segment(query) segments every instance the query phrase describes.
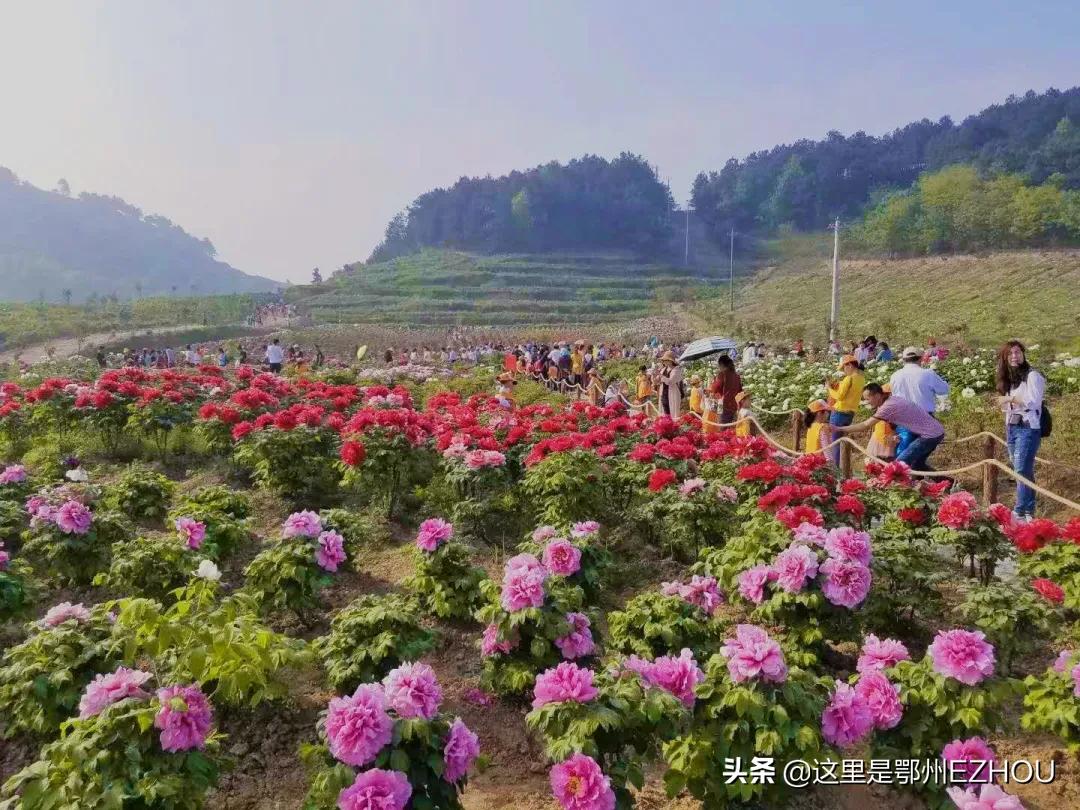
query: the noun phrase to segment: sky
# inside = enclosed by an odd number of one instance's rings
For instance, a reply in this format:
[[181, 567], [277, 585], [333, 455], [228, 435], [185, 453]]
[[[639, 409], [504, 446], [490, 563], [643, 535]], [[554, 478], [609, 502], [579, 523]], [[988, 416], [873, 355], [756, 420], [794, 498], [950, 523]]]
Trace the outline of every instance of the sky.
[[74, 191], [114, 194], [214, 242], [222, 259], [247, 272], [298, 282], [368, 256], [391, 217], [423, 192], [466, 176], [497, 174], [590, 153], [610, 157], [626, 150], [646, 156], [682, 203], [697, 172], [720, 168], [728, 158], [833, 130], [880, 134], [919, 118], [962, 118], [1013, 94], [1080, 85], [1080, 3], [1042, 0], [1036, 3], [961, 0], [945, 3], [718, 2], [607, 0], [282, 1], [262, 0], [0, 0], [0, 163], [34, 184], [50, 189], [63, 177]]

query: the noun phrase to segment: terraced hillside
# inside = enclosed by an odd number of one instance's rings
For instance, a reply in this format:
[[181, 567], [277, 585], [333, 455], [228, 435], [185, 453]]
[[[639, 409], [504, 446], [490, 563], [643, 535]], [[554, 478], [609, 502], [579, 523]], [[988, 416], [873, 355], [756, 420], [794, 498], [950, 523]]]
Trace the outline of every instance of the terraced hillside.
[[294, 287], [289, 292], [290, 300], [300, 303], [316, 323], [405, 324], [416, 326], [468, 325], [525, 325], [561, 322], [590, 323], [640, 317], [656, 312], [664, 303], [691, 300], [697, 287], [708, 281], [699, 270], [639, 261], [627, 255], [511, 255], [485, 256], [445, 250], [430, 250], [381, 263], [353, 265], [319, 286]]

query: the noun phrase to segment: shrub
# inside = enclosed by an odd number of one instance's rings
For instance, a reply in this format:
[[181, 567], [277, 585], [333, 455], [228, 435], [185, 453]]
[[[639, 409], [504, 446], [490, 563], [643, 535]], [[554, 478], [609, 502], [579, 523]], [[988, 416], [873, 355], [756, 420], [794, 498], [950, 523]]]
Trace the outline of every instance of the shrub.
[[1025, 678], [1024, 711], [1021, 717], [1022, 728], [1031, 731], [1044, 731], [1058, 736], [1066, 745], [1070, 754], [1075, 755], [1080, 749], [1080, 698], [1077, 694], [1078, 675], [1074, 674], [1080, 666], [1077, 654], [1071, 650], [1065, 650], [1060, 655], [1057, 662], [1042, 675]]
[[130, 522], [118, 512], [100, 511], [93, 514], [89, 529], [84, 533], [65, 533], [52, 522], [33, 530], [23, 549], [24, 555], [39, 563], [38, 569], [66, 584], [89, 585], [96, 574], [107, 569], [111, 556], [113, 544], [134, 536], [134, 530]]
[[[130, 659], [124, 657], [122, 635], [114, 632], [113, 623], [105, 606], [100, 605], [88, 610], [79, 605], [69, 612], [72, 617], [62, 621], [63, 606], [44, 621], [29, 625], [29, 636], [22, 642], [6, 650], [0, 663], [0, 715], [3, 719], [4, 735], [10, 737], [20, 731], [39, 735], [55, 735], [61, 722], [75, 713], [83, 689], [97, 674], [112, 671], [119, 664]], [[53, 627], [44, 622], [59, 621]]]
[[127, 592], [133, 595], [163, 600], [167, 594], [187, 582], [196, 569], [198, 562], [196, 554], [174, 537], [137, 537], [114, 544], [109, 570], [95, 575], [93, 585], [107, 588], [116, 593]]
[[248, 516], [250, 508], [248, 496], [242, 492], [234, 490], [222, 485], [208, 485], [199, 488], [179, 501], [176, 507], [177, 511], [202, 507], [208, 510], [225, 514], [241, 521]]
[[168, 506], [176, 485], [164, 476], [140, 465], [131, 465], [119, 478], [116, 482], [106, 488], [104, 499], [104, 504], [135, 520], [156, 523], [163, 521], [168, 510]]
[[196, 578], [185, 587], [172, 592], [173, 604], [166, 608], [152, 599], [124, 599], [117, 602], [117, 628], [126, 638], [126, 656], [128, 660], [147, 657], [155, 661], [155, 669], [165, 681], [196, 682], [208, 691], [214, 699], [230, 705], [254, 706], [264, 701], [284, 698], [288, 693], [287, 670], [306, 664], [309, 658], [304, 642], [273, 632], [259, 619], [257, 606], [249, 596], [241, 591], [219, 601], [216, 583]]
[[144, 404], [136, 403], [131, 412], [128, 425], [139, 431], [153, 443], [159, 458], [164, 459], [168, 453], [170, 440], [176, 433], [190, 425], [195, 417], [191, 402], [176, 401], [159, 397]]
[[568, 525], [572, 523], [604, 516], [607, 504], [602, 479], [601, 458], [587, 449], [563, 452], [553, 453], [529, 467], [522, 482], [523, 492], [528, 502], [536, 505], [538, 522], [554, 525]]
[[360, 512], [337, 508], [321, 510], [319, 514], [324, 528], [335, 531], [343, 536], [346, 550], [350, 559], [354, 560], [368, 547], [389, 542], [391, 538], [390, 526], [382, 515], [371, 512]]
[[219, 560], [227, 558], [252, 541], [252, 534], [248, 527], [246, 519], [238, 519], [227, 512], [210, 507], [197, 504], [182, 504], [169, 513], [167, 525], [170, 530], [176, 526], [176, 521], [182, 518], [189, 518], [203, 524], [205, 528], [205, 536], [198, 549], [190, 552], [203, 557]]
[[870, 631], [904, 635], [908, 638], [925, 635], [922, 627], [935, 624], [943, 616], [945, 607], [940, 588], [948, 578], [927, 535], [908, 533], [875, 532], [873, 536], [874, 557], [871, 564], [874, 585], [859, 613], [863, 624]]
[[723, 623], [707, 615], [698, 607], [677, 596], [669, 596], [657, 591], [648, 591], [629, 600], [621, 611], [612, 611], [607, 617], [610, 638], [607, 645], [609, 651], [651, 659], [689, 648], [701, 659], [718, 647], [726, 628]]
[[993, 582], [988, 585], [978, 585], [968, 588], [963, 600], [956, 608], [964, 622], [983, 631], [994, 646], [1003, 672], [1010, 673], [1017, 662], [1032, 652], [1045, 640], [1054, 637], [1060, 619], [1047, 601], [1030, 589], [999, 582]]
[[33, 571], [26, 563], [20, 560], [16, 560], [0, 566], [0, 623], [22, 616], [28, 608], [33, 598], [31, 587]]
[[[613, 555], [602, 538], [599, 524], [594, 521], [586, 521], [575, 525], [579, 527], [576, 531], [573, 527], [560, 534], [551, 526], [540, 527], [530, 534], [529, 538], [518, 546], [518, 552], [532, 554], [540, 558], [544, 558], [545, 550], [553, 544], [570, 543], [580, 554], [579, 567], [577, 571], [565, 577], [570, 584], [581, 586], [588, 601], [594, 601], [598, 598], [613, 566]], [[582, 526], [588, 527], [590, 531], [583, 531]]]
[[103, 808], [110, 807], [171, 808], [185, 810], [203, 807], [205, 794], [216, 784], [221, 766], [217, 758], [219, 739], [215, 733], [209, 734], [203, 750], [165, 751], [164, 733], [155, 729], [155, 719], [163, 710], [163, 698], [155, 696], [146, 700], [130, 699], [122, 700], [87, 718], [71, 720], [64, 724], [62, 737], [43, 748], [37, 761], [13, 776], [4, 785], [0, 796], [8, 800], [0, 804], [34, 810], [61, 807]]
[[332, 582], [332, 576], [317, 563], [312, 539], [304, 537], [289, 537], [272, 542], [251, 561], [245, 569], [243, 591], [248, 594], [263, 611], [273, 609], [294, 611], [303, 618], [308, 611], [319, 606], [318, 592]]
[[363, 595], [333, 616], [329, 634], [314, 641], [313, 650], [323, 663], [330, 686], [339, 692], [351, 693], [360, 683], [381, 679], [391, 670], [405, 662], [417, 660], [434, 648], [437, 635], [421, 625], [421, 616], [414, 601], [396, 594], [380, 595]]
[[627, 670], [599, 673], [595, 680], [596, 696], [587, 702], [565, 701], [547, 703], [531, 711], [526, 717], [527, 726], [543, 735], [547, 757], [553, 762], [562, 762], [577, 752], [592, 757], [611, 780], [618, 806], [633, 807], [629, 786], [639, 789], [643, 788], [646, 766], [659, 756], [662, 745], [684, 732], [689, 724], [690, 713], [679, 699], [664, 689], [649, 686], [639, 674]]
[[471, 564], [470, 548], [460, 543], [449, 542], [439, 546], [433, 553], [415, 548], [416, 573], [405, 582], [405, 587], [416, 597], [422, 610], [426, 613], [446, 619], [469, 619], [482, 602], [480, 586], [486, 576], [484, 570]]
[[[693, 479], [681, 487], [669, 486], [657, 493], [653, 493], [635, 509], [635, 518], [640, 524], [650, 527], [649, 532], [667, 552], [685, 560], [691, 560], [703, 547], [721, 545], [735, 527], [736, 505], [719, 495], [719, 491], [703, 479]], [[699, 482], [700, 486], [690, 489]]]
[[261, 486], [272, 491], [294, 505], [307, 504], [325, 505], [337, 499], [340, 475], [334, 460], [337, 454], [337, 437], [330, 429], [323, 427], [315, 428], [301, 425], [289, 430], [269, 428], [248, 433], [234, 448], [234, 457], [240, 465], [250, 470], [256, 482]]

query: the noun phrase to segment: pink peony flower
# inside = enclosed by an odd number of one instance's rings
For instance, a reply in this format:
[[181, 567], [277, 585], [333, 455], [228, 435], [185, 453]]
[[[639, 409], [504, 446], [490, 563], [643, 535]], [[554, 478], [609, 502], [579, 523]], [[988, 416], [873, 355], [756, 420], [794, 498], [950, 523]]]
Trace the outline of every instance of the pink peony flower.
[[340, 810], [404, 810], [412, 795], [412, 787], [406, 775], [399, 771], [375, 768], [359, 773], [352, 784], [341, 791], [338, 797], [337, 806]]
[[595, 533], [599, 531], [601, 525], [596, 521], [588, 520], [574, 523], [571, 528], [570, 533], [572, 537], [581, 538]]
[[326, 732], [330, 753], [340, 762], [358, 767], [373, 761], [379, 753], [392, 740], [393, 721], [387, 712], [386, 697], [378, 684], [361, 684], [351, 696], [331, 699], [325, 723]]
[[406, 663], [391, 671], [383, 680], [384, 693], [388, 704], [400, 717], [431, 719], [438, 711], [442, 698], [442, 692], [433, 669], [425, 663]]
[[988, 771], [995, 761], [994, 753], [986, 741], [979, 737], [973, 737], [966, 740], [955, 739], [943, 748], [941, 756], [947, 763], [951, 763], [949, 767], [949, 781], [958, 781], [964, 783], [986, 783], [992, 781]]
[[891, 639], [879, 639], [875, 634], [868, 634], [865, 639], [856, 667], [858, 673], [865, 673], [875, 670], [882, 670], [893, 666], [900, 661], [910, 660], [910, 654], [902, 642]]
[[972, 686], [993, 675], [995, 662], [995, 653], [992, 645], [986, 641], [984, 632], [955, 629], [938, 633], [928, 649], [934, 670], [944, 676], [953, 678], [967, 685]]
[[170, 752], [188, 751], [194, 749], [203, 749], [212, 724], [212, 708], [207, 698], [197, 685], [185, 686], [173, 686], [159, 689], [156, 696], [162, 705], [155, 717], [154, 724], [161, 732], [159, 738], [163, 750]]
[[698, 492], [702, 491], [706, 488], [707, 484], [706, 480], [702, 478], [693, 478], [685, 481], [679, 487], [679, 493], [684, 497], [688, 497]]
[[832, 529], [828, 532], [824, 544], [825, 549], [831, 558], [857, 562], [864, 566], [869, 566], [872, 556], [869, 533], [844, 526]]
[[74, 604], [67, 602], [61, 602], [48, 610], [42, 620], [43, 624], [48, 627], [55, 627], [69, 620], [73, 620], [80, 624], [91, 619], [91, 612], [80, 603]]
[[316, 552], [316, 560], [318, 565], [325, 570], [331, 572], [336, 572], [340, 564], [346, 560], [346, 554], [344, 550], [344, 539], [341, 534], [331, 530], [327, 530], [320, 533], [318, 537], [318, 548]]
[[836, 689], [822, 716], [822, 733], [826, 741], [839, 748], [847, 748], [857, 743], [867, 736], [874, 726], [874, 718], [865, 699], [852, 687], [838, 680], [836, 684]]
[[662, 583], [661, 590], [664, 595], [680, 597], [685, 601], [699, 608], [708, 616], [712, 616], [724, 600], [724, 594], [720, 591], [716, 578], [693, 575], [689, 583], [670, 582]]
[[0, 541], [0, 572], [4, 571], [7, 569], [10, 559], [10, 554], [5, 550], [3, 541]]
[[63, 533], [84, 535], [89, 531], [92, 520], [92, 514], [89, 508], [75, 500], [69, 500], [58, 508], [53, 517], [55, 524]]
[[498, 654], [505, 654], [510, 652], [517, 644], [517, 640], [512, 640], [498, 641], [498, 626], [493, 623], [486, 626], [483, 633], [481, 643], [481, 653], [482, 657], [489, 657]]
[[534, 555], [522, 554], [510, 559], [505, 566], [501, 600], [502, 607], [509, 612], [515, 612], [526, 608], [542, 606], [544, 601], [544, 583], [548, 573]]
[[939, 506], [937, 518], [942, 525], [958, 530], [965, 529], [969, 527], [978, 514], [978, 505], [976, 499], [969, 491], [958, 491], [943, 498]]
[[1073, 693], [1075, 697], [1080, 697], [1080, 664], [1076, 664], [1072, 669], [1070, 674], [1072, 678], [1074, 685]]
[[483, 708], [487, 708], [493, 706], [496, 700], [495, 696], [477, 687], [471, 687], [463, 692], [463, 697], [466, 701], [472, 704]]
[[796, 542], [814, 546], [823, 546], [828, 533], [823, 527], [807, 522], [803, 522], [793, 530], [793, 537]]
[[767, 583], [777, 579], [777, 573], [768, 565], [758, 565], [744, 571], [738, 577], [738, 589], [741, 596], [755, 604], [760, 604], [764, 598], [764, 588]]
[[107, 674], [98, 674], [92, 682], [88, 684], [79, 704], [79, 718], [84, 719], [96, 715], [109, 706], [127, 698], [147, 699], [151, 696], [140, 687], [152, 677], [151, 673], [120, 667], [115, 672]]
[[848, 608], [855, 608], [864, 600], [870, 589], [872, 578], [870, 569], [858, 562], [830, 558], [821, 565], [819, 570], [826, 576], [821, 588], [825, 596], [831, 603]]
[[426, 552], [433, 552], [442, 544], [450, 540], [453, 536], [454, 530], [452, 524], [440, 518], [430, 518], [421, 523], [416, 540], [417, 547]]
[[1067, 671], [1070, 659], [1076, 652], [1075, 650], [1065, 649], [1060, 652], [1051, 668], [1056, 672], [1063, 673]]
[[534, 699], [531, 706], [535, 709], [547, 704], [569, 701], [580, 703], [586, 703], [594, 699], [599, 692], [593, 685], [594, 672], [570, 662], [563, 662], [537, 676], [534, 685]]
[[290, 514], [283, 524], [282, 531], [282, 536], [286, 538], [300, 536], [314, 538], [318, 536], [322, 530], [322, 524], [320, 516], [314, 511], [306, 510]]
[[466, 775], [480, 753], [479, 737], [468, 728], [460, 718], [455, 718], [448, 734], [444, 749], [444, 760], [445, 766], [443, 779], [452, 783], [456, 782]]
[[767, 682], [782, 683], [787, 679], [788, 670], [779, 644], [768, 636], [765, 630], [754, 625], [741, 624], [736, 627], [736, 638], [726, 639], [720, 652], [728, 659], [728, 668], [732, 680], [737, 683], [744, 682], [752, 678], [758, 678]]
[[567, 576], [573, 575], [580, 570], [581, 558], [581, 550], [568, 541], [561, 539], [557, 539], [550, 542], [545, 548], [543, 554], [543, 565], [551, 573], [556, 575]]
[[538, 543], [551, 539], [557, 536], [557, 531], [554, 526], [546, 525], [533, 530], [532, 539]]
[[790, 547], [779, 553], [773, 562], [771, 568], [776, 574], [777, 584], [790, 593], [796, 593], [802, 590], [806, 581], [816, 575], [818, 567], [818, 559], [816, 553], [806, 545], [792, 544]]
[[581, 613], [570, 613], [565, 616], [571, 628], [567, 635], [556, 639], [554, 643], [560, 650], [564, 658], [573, 659], [590, 655], [594, 652], [595, 646], [588, 617]]
[[206, 524], [189, 517], [181, 517], [175, 520], [175, 527], [189, 549], [196, 549], [200, 548], [205, 539], [206, 533]]
[[899, 688], [890, 682], [880, 670], [873, 669], [861, 675], [854, 689], [869, 707], [875, 728], [885, 730], [893, 728], [900, 722], [903, 712], [903, 707], [900, 701]]
[[605, 776], [596, 761], [587, 755], [576, 753], [563, 762], [552, 767], [550, 774], [550, 782], [553, 795], [564, 810], [615, 810], [615, 796], [610, 784], [609, 778]]
[[21, 483], [27, 481], [27, 473], [25, 467], [21, 465], [7, 465], [0, 474], [0, 485], [5, 485]]
[[704, 674], [698, 666], [691, 650], [684, 648], [678, 657], [670, 656], [662, 656], [649, 663], [632, 656], [626, 663], [627, 668], [639, 673], [649, 685], [661, 688], [679, 698], [688, 708], [692, 708], [696, 698], [694, 690], [697, 684], [704, 680]]
[[955, 786], [946, 788], [947, 793], [959, 810], [1026, 810], [1018, 798], [1007, 793], [994, 784], [986, 784], [981, 786], [981, 791], [977, 794], [974, 788], [963, 788]]

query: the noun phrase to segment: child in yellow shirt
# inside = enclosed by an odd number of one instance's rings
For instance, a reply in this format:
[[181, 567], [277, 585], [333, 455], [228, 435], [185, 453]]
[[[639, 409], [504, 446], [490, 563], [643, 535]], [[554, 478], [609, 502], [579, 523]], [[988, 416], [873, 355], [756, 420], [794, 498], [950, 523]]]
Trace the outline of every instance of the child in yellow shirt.
[[829, 422], [831, 408], [827, 402], [819, 399], [809, 403], [804, 419], [806, 430], [805, 453], [821, 453], [823, 447], [831, 442], [831, 433]]
[[703, 413], [703, 391], [702, 380], [700, 376], [695, 374], [690, 378], [689, 405], [690, 411], [701, 416]]
[[[882, 461], [891, 461], [895, 456], [899, 438], [893, 425], [885, 421], [877, 421], [873, 427], [870, 439], [866, 447], [867, 453]], [[883, 392], [891, 394], [891, 387], [888, 383], [882, 386]]]
[[735, 429], [736, 436], [741, 437], [746, 437], [751, 435], [752, 424], [749, 419], [753, 413], [751, 406], [751, 396], [749, 391], [744, 390], [735, 395], [735, 400], [738, 407], [737, 418], [737, 423]]

